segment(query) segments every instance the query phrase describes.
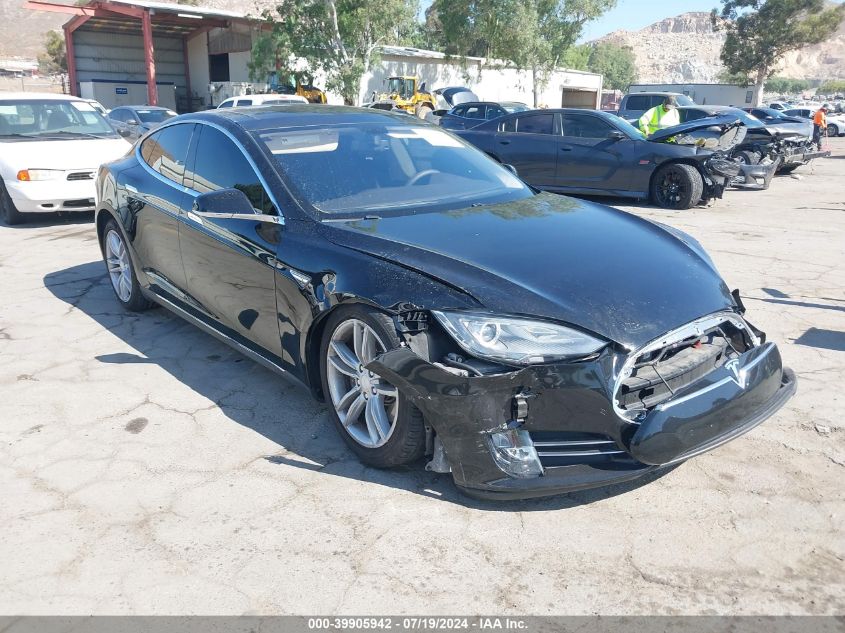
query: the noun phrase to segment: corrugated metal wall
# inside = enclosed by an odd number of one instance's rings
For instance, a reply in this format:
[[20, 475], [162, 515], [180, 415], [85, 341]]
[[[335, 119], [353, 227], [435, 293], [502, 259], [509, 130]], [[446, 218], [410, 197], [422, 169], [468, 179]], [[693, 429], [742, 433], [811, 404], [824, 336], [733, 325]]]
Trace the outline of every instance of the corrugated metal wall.
[[[143, 41], [139, 23], [138, 34], [115, 33], [96, 30], [86, 30], [84, 26], [73, 33], [78, 81], [89, 81], [95, 79], [103, 79], [115, 81], [146, 81]], [[176, 84], [177, 93], [181, 95], [186, 93], [182, 38], [178, 37], [158, 35], [154, 34], [153, 38], [156, 67], [156, 78], [158, 82], [172, 82]]]

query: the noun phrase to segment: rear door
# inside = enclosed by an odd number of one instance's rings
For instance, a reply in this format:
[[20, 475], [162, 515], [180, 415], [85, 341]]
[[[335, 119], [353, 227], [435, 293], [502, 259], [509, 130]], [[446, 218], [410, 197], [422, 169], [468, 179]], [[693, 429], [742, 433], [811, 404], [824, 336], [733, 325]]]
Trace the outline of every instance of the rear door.
[[[184, 219], [179, 236], [188, 292], [194, 305], [213, 326], [256, 351], [268, 350], [278, 357], [281, 353], [281, 348], [275, 298], [275, 254], [282, 235], [282, 219], [255, 165], [232, 136], [218, 128], [207, 124], [199, 124], [192, 150], [192, 158], [185, 177], [185, 185], [189, 192], [186, 199]], [[230, 188], [239, 189], [247, 195], [255, 209], [255, 217], [231, 217], [202, 214], [194, 208], [194, 202], [201, 193]]]
[[503, 121], [496, 136], [493, 149], [495, 154], [503, 163], [513, 165], [522, 179], [533, 186], [543, 188], [553, 188], [557, 185], [556, 178], [557, 161], [559, 150], [558, 145], [560, 140], [559, 125], [557, 121], [557, 114], [548, 112], [531, 112], [518, 115]]
[[630, 184], [630, 170], [626, 169], [625, 155], [631, 152], [633, 141], [627, 138], [619, 139], [611, 136], [619, 131], [598, 116], [587, 113], [567, 113], [562, 114], [562, 139], [557, 164], [557, 181], [559, 186], [570, 188], [583, 188], [599, 190], [627, 190]]

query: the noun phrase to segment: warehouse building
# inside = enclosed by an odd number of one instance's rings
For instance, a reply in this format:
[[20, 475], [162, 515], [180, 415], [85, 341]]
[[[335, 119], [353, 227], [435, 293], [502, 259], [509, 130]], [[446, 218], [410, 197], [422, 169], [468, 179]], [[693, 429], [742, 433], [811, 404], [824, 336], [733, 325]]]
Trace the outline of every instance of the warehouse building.
[[260, 23], [236, 12], [142, 0], [96, 0], [85, 5], [67, 5], [31, 0], [24, 7], [34, 10], [65, 13], [71, 16], [63, 28], [67, 47], [69, 86], [72, 94], [98, 99], [108, 108], [129, 104], [165, 105], [183, 112], [201, 110], [212, 104], [209, 84], [216, 82], [248, 82], [248, 65], [254, 32], [261, 27]]

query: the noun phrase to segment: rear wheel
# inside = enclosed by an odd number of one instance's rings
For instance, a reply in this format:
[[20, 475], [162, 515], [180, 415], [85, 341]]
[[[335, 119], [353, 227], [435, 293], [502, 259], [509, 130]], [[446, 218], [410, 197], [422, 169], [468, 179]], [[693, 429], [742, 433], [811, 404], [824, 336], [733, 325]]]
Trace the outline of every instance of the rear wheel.
[[755, 165], [759, 163], [761, 158], [760, 155], [754, 152], [745, 150], [737, 152], [736, 157], [741, 163], [749, 165]]
[[654, 203], [664, 208], [679, 210], [688, 209], [698, 203], [702, 196], [704, 184], [700, 173], [691, 165], [676, 163], [661, 167], [654, 175], [651, 186], [651, 198]]
[[829, 124], [826, 129], [828, 138], [829, 137], [834, 137], [838, 136], [838, 127], [833, 124]]
[[384, 468], [410, 463], [422, 457], [425, 449], [425, 429], [421, 412], [402, 396], [396, 387], [364, 368], [366, 364], [382, 353], [398, 347], [400, 342], [390, 319], [378, 311], [362, 306], [341, 309], [329, 318], [322, 343], [320, 356], [323, 391], [332, 411], [332, 417], [342, 437], [360, 460], [369, 465]]
[[16, 225], [24, 222], [24, 216], [19, 212], [4, 185], [0, 183], [0, 217], [5, 224], [9, 226]]

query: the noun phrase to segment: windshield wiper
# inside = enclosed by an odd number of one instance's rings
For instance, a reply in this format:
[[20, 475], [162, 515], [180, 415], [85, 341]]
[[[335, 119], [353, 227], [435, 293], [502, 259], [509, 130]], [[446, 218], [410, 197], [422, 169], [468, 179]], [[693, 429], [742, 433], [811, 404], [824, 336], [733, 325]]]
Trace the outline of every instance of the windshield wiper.
[[60, 138], [66, 138], [69, 136], [87, 138], [93, 138], [97, 139], [112, 138], [117, 135], [106, 135], [83, 132], [77, 132], [61, 130], [62, 131], [51, 132], [37, 135], [37, 138], [49, 138], [58, 136]]

